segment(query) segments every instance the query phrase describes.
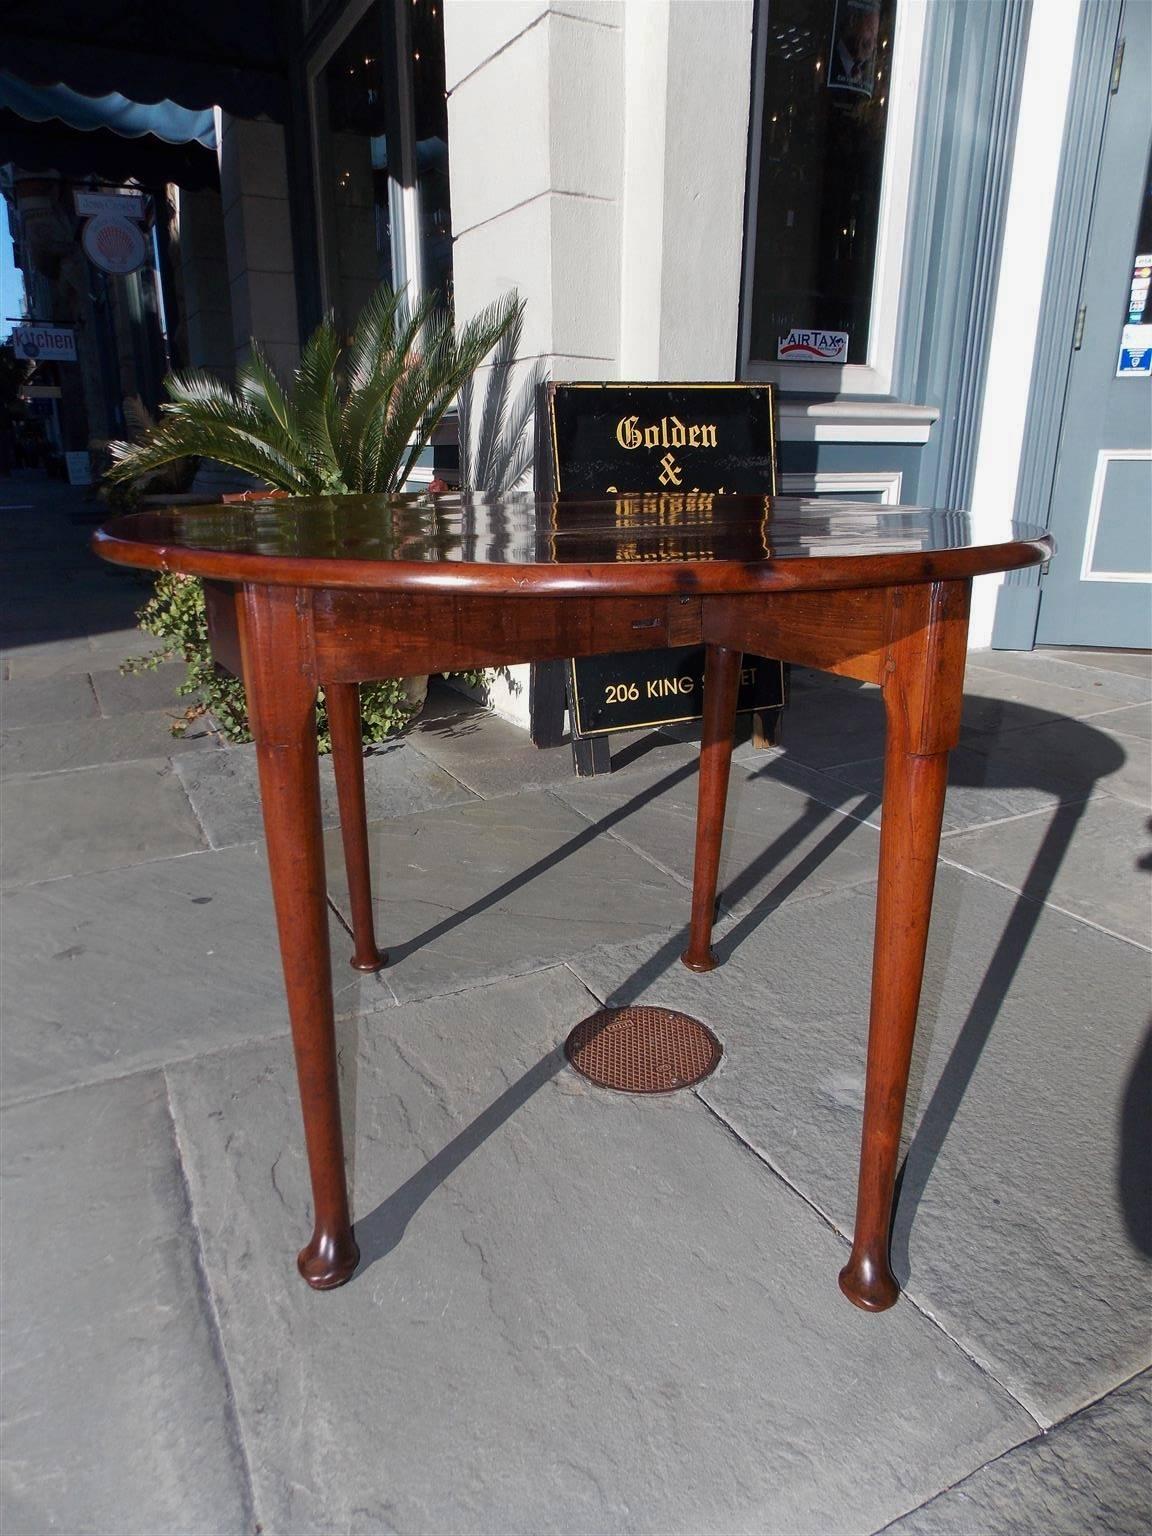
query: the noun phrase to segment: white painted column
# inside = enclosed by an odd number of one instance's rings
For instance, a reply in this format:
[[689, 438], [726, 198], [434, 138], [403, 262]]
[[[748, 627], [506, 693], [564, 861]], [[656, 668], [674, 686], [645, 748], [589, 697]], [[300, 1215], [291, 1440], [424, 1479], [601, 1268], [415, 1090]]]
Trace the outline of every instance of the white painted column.
[[[522, 359], [542, 359], [549, 377], [562, 379], [618, 377], [620, 342], [620, 235], [624, 101], [621, 50], [623, 8], [618, 0], [579, 0], [554, 6], [533, 0], [446, 0], [444, 11], [456, 315], [464, 319], [514, 287], [526, 301]], [[490, 685], [489, 700], [496, 712], [522, 726], [528, 725], [528, 668], [516, 668]]]
[[446, 0], [445, 30], [456, 311], [463, 318], [514, 286], [527, 301], [523, 356], [545, 358], [556, 377], [614, 377], [619, 345], [620, 196], [623, 111], [620, 4], [613, 0], [553, 8], [527, 0], [487, 3], [482, 0]]
[[750, 94], [753, 11], [751, 0], [628, 0], [624, 7], [624, 178], [622, 215], [620, 376], [629, 380], [733, 380], [736, 372]]
[[736, 376], [750, 101], [753, 0], [671, 0], [669, 21], [666, 108], [660, 358], [659, 379], [733, 381]]
[[[981, 538], [991, 538], [1010, 521], [1016, 501], [1022, 445], [1043, 296], [1043, 280], [1050, 237], [1060, 238], [1052, 222], [1081, 0], [1046, 0], [1042, 18], [1033, 12], [1026, 55], [979, 436], [971, 508], [975, 529]], [[991, 644], [997, 594], [1002, 576], [978, 577], [974, 584], [969, 640], [972, 649]]]
[[[456, 311], [463, 318], [514, 286], [527, 301], [523, 352], [526, 359], [542, 358], [552, 379], [733, 380], [736, 368], [752, 44], [751, 0], [448, 0], [444, 9]], [[491, 699], [498, 713], [527, 724], [527, 675], [515, 673], [512, 691], [499, 687]]]

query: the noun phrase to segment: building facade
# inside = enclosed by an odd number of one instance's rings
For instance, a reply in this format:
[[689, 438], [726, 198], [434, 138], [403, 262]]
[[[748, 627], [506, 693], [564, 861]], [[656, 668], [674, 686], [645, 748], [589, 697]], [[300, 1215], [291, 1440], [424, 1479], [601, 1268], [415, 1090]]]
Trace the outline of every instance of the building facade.
[[[281, 366], [291, 367], [304, 333], [329, 308], [347, 324], [379, 280], [437, 292], [466, 316], [514, 286], [527, 301], [522, 360], [555, 380], [775, 381], [783, 491], [970, 509], [982, 534], [1015, 517], [1053, 527], [1061, 550], [1048, 571], [979, 582], [971, 621], [974, 646], [1152, 646], [1152, 445], [1149, 440], [1152, 121], [1146, 88], [1152, 61], [1152, 7], [1143, 0], [559, 0], [341, 0], [304, 6], [259, 66], [274, 84], [251, 116], [234, 94], [213, 99], [217, 177], [208, 185], [167, 184], [171, 221], [165, 276], [173, 358], [228, 371], [254, 334]], [[452, 445], [442, 445], [435, 473], [451, 467]], [[514, 693], [500, 707], [522, 713]]]

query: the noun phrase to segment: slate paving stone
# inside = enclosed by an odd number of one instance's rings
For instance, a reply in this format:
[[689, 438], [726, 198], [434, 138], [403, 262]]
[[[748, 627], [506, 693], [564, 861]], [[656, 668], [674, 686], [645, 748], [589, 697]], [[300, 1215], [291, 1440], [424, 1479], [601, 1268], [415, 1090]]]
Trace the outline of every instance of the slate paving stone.
[[0, 1501], [0, 1519], [11, 1536], [58, 1532], [87, 1536], [191, 1536], [252, 1530], [245, 1473], [217, 1338], [198, 1271], [197, 1245], [160, 1074], [146, 1074], [3, 1112], [5, 1242], [3, 1246], [4, 1335], [2, 1412], [6, 1464]]
[[183, 711], [176, 707], [166, 710], [150, 710], [111, 719], [100, 718], [49, 723], [4, 731], [0, 737], [0, 772], [6, 775], [47, 773], [139, 759], [218, 749], [218, 738], [203, 721], [194, 722], [183, 736], [172, 736], [170, 727]]
[[[382, 976], [400, 1001], [451, 991], [527, 971], [606, 942], [666, 932], [688, 921], [688, 895], [681, 884], [620, 842], [600, 835], [583, 817], [547, 792], [530, 792], [369, 824], [377, 937], [392, 959]], [[329, 890], [346, 920], [350, 917], [337, 831], [327, 833]]]
[[1152, 668], [1148, 667], [1146, 653], [1131, 653], [1138, 659], [1133, 663], [1118, 664], [1127, 653], [1114, 653], [1105, 656], [1089, 652], [1063, 652], [1041, 649], [1030, 652], [993, 650], [969, 652], [969, 663], [1023, 676], [1039, 683], [1050, 682], [1079, 689], [1086, 689], [1118, 702], [1140, 702], [1152, 699]]
[[[1030, 739], [1034, 730], [982, 738], [972, 737], [950, 753], [948, 786], [943, 818], [943, 831], [965, 830], [1065, 804], [1083, 801], [1101, 788], [1102, 781], [1095, 777], [1087, 764], [1028, 754], [1024, 747], [1012, 747], [1013, 734]], [[877, 826], [882, 818], [883, 759], [879, 757], [860, 762], [831, 765], [825, 772], [827, 778], [839, 779], [877, 802], [867, 818]], [[1110, 738], [1100, 757], [1103, 762], [1119, 765], [1124, 753]], [[1089, 722], [1069, 722], [1080, 734], [1078, 740], [1085, 741], [1094, 733]]]
[[1019, 729], [1046, 721], [1092, 715], [1114, 703], [1087, 682], [1082, 688], [1076, 685], [1075, 674], [1060, 683], [1025, 675], [1001, 672], [969, 661], [965, 675], [963, 721], [965, 727], [983, 732]]
[[1152, 682], [1152, 653], [1140, 650], [1126, 650], [1110, 651], [1087, 649], [1045, 649], [1041, 654], [1078, 666], [1133, 675]]
[[[422, 716], [405, 738], [406, 744], [430, 758], [483, 798], [543, 787], [564, 787], [577, 781], [569, 742], [542, 750], [533, 745], [524, 730], [501, 719], [447, 685], [432, 683]], [[643, 730], [615, 733], [609, 738], [612, 770], [610, 775], [597, 775], [596, 782], [657, 763], [679, 762], [694, 757], [697, 750], [660, 731]]]
[[823, 768], [872, 756], [883, 751], [885, 735], [885, 713], [879, 688], [860, 686], [855, 689], [842, 688], [810, 689], [795, 695], [782, 720], [779, 742], [789, 757], [812, 767]]
[[0, 843], [0, 882], [5, 886], [92, 872], [202, 850], [206, 841], [168, 759], [151, 759], [61, 773], [11, 778], [0, 783], [0, 820], [4, 825]]
[[942, 840], [941, 854], [947, 861], [987, 875], [1143, 945], [1152, 944], [1152, 827], [1147, 810], [1106, 795], [1048, 812], [1019, 818], [977, 830], [950, 834]]
[[77, 674], [87, 674], [94, 665], [94, 652], [88, 638], [82, 635], [67, 639], [49, 638], [37, 643], [24, 643], [10, 634], [0, 634], [0, 651], [8, 667], [10, 678], [14, 681], [32, 681]]
[[[1148, 953], [960, 871], [940, 868], [904, 1136], [911, 1145], [894, 1227], [893, 1266], [909, 1294], [1045, 1424], [1064, 1417], [1150, 1363], [1148, 1254], [1152, 1251], [1145, 1108], [1150, 1041], [1145, 1037]], [[766, 924], [730, 923], [716, 940], [722, 967], [702, 978], [685, 971], [671, 945], [636, 945], [583, 954], [569, 963], [596, 995], [612, 1002], [646, 1001], [684, 1010], [711, 1025], [726, 1046], [723, 1067], [698, 1090], [735, 1130], [845, 1234], [853, 1228], [875, 896], [866, 886], [780, 908]]]
[[[1041, 711], [1014, 705], [1013, 725], [992, 731], [969, 730], [951, 755], [944, 827], [948, 831], [967, 829], [1105, 793], [1146, 805], [1152, 797], [1152, 773], [1146, 744], [1109, 727], [1110, 715], [1050, 719]], [[883, 756], [861, 760], [818, 763], [826, 778], [837, 779], [879, 797], [883, 780]], [[759, 771], [774, 774], [776, 765], [768, 761]], [[877, 825], [881, 819], [879, 807], [868, 817]], [[820, 701], [835, 703], [837, 695], [828, 693]], [[784, 757], [793, 758], [791, 746], [786, 747]]]
[[[760, 903], [808, 897], [842, 885], [875, 878], [879, 841], [874, 828], [840, 815], [818, 799], [734, 765], [730, 778], [720, 870], [720, 901], [723, 908], [744, 912]], [[698, 782], [695, 759], [681, 767], [571, 784], [555, 792], [594, 824], [611, 826], [612, 833], [691, 885]]]
[[[92, 683], [102, 716], [112, 717], [159, 709], [175, 714], [183, 713], [194, 700], [191, 696], [181, 695], [178, 691], [186, 676], [187, 668], [182, 660], [162, 662], [153, 670], [124, 674], [116, 666], [98, 666], [91, 672]], [[145, 655], [150, 648], [145, 637], [139, 636], [137, 655]]]
[[293, 1257], [309, 1226], [306, 1176], [287, 1041], [207, 1058], [170, 1072], [173, 1107], [252, 1474], [256, 1515], [268, 1536], [338, 1531], [533, 1536], [541, 1532], [861, 1536], [1031, 1433], [1031, 1420], [913, 1307], [870, 1318], [846, 1304], [834, 1285], [844, 1246], [692, 1096], [641, 1100], [595, 1091], [560, 1064], [557, 1046], [593, 1001], [561, 967], [390, 1012], [386, 1028], [366, 1019], [344, 1053], [345, 1097], [353, 1104], [354, 1206], [363, 1265], [345, 1288], [318, 1296], [298, 1280]]
[[0, 687], [0, 728], [7, 729], [94, 717], [101, 713], [89, 677], [84, 672], [43, 680], [9, 680]]
[[760, 753], [755, 761], [748, 760], [741, 764], [755, 783], [767, 786], [782, 785], [831, 808], [838, 809], [851, 816], [877, 824], [881, 801], [878, 789], [860, 789], [839, 777], [839, 770], [817, 770], [806, 766], [789, 757], [786, 752], [775, 750]]
[[1148, 1425], [1152, 1420], [1152, 1379], [1145, 1373], [1043, 1435], [1015, 1448], [918, 1509], [884, 1528], [884, 1536], [1061, 1536], [1147, 1536], [1152, 1508], [1152, 1460], [1149, 1455]]
[[[101, 667], [117, 667], [124, 661], [143, 655], [150, 654], [162, 648], [163, 641], [136, 626], [106, 626], [89, 634], [87, 638], [89, 647], [95, 658], [94, 665]], [[139, 597], [142, 603], [147, 595], [145, 590]]]
[[[3, 1090], [7, 1101], [123, 1074], [287, 1030], [288, 1024], [268, 876], [260, 849], [250, 846], [25, 887], [1, 896], [6, 957], [0, 981], [3, 1017]], [[378, 1005], [391, 999], [372, 975], [361, 980], [344, 962], [352, 945], [334, 916], [331, 923], [336, 1004], [343, 1011], [360, 1007], [362, 995]]]
[[1036, 727], [1026, 732], [1009, 732], [989, 739], [989, 745], [979, 747], [989, 755], [990, 777], [1083, 788], [1088, 792], [1100, 791], [1152, 809], [1152, 757], [1146, 741], [1112, 728], [1108, 716], [1079, 721], [1066, 720]]
[[159, 647], [160, 641], [137, 628], [125, 627], [119, 622], [99, 626], [91, 633], [75, 633], [65, 638], [46, 636], [37, 643], [27, 643], [9, 633], [6, 638], [0, 637], [0, 652], [10, 663], [11, 676], [15, 680], [30, 680], [90, 671], [96, 668], [116, 668], [124, 660], [149, 653]]
[[1135, 704], [1130, 706], [1109, 709], [1107, 713], [1093, 716], [1090, 721], [1096, 728], [1106, 731], [1118, 731], [1129, 737], [1137, 737], [1147, 740], [1152, 739], [1152, 704]]
[[[222, 848], [263, 838], [263, 826], [255, 746], [241, 745], [177, 760], [176, 771], [213, 848]], [[369, 753], [364, 760], [367, 815], [370, 821], [473, 800], [476, 796], [449, 774], [400, 742], [390, 742]], [[322, 816], [325, 826], [339, 826], [339, 814], [331, 756], [320, 758]], [[334, 855], [342, 865], [342, 854]]]

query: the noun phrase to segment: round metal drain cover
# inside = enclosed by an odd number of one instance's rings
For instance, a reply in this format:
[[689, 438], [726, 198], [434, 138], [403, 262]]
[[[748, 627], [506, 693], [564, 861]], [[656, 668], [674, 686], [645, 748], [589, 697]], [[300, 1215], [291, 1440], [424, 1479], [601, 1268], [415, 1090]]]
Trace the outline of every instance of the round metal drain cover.
[[659, 1008], [632, 1006], [599, 1010], [574, 1028], [565, 1044], [565, 1055], [574, 1068], [592, 1082], [613, 1090], [632, 1093], [666, 1093], [694, 1085], [714, 1071], [722, 1055], [722, 1046], [709, 1029], [699, 1021], [680, 1012]]

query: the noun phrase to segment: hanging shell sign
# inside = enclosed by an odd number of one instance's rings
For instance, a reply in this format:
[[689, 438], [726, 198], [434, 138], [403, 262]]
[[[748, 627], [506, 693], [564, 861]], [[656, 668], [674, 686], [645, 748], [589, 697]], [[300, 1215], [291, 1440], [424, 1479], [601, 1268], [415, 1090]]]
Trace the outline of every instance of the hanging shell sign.
[[81, 238], [82, 247], [91, 262], [101, 270], [114, 275], [124, 275], [137, 270], [147, 258], [147, 244], [143, 233], [138, 225], [123, 217], [111, 214], [98, 214], [85, 222]]

